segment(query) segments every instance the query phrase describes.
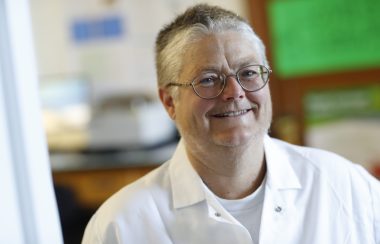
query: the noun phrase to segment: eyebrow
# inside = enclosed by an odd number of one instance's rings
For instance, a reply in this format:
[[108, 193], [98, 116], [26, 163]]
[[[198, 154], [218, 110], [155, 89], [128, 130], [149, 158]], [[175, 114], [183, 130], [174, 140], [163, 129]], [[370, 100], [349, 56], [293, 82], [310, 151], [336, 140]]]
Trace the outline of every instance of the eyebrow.
[[258, 62], [256, 58], [252, 57], [248, 57], [250, 58], [243, 59], [241, 60], [243, 61], [239, 62], [238, 67], [239, 70], [241, 68], [249, 65], [260, 64], [260, 62]]
[[216, 66], [204, 66], [206, 67], [201, 67], [194, 69], [194, 72], [191, 72], [196, 75], [197, 75], [207, 72], [220, 72], [220, 68]]
[[[237, 63], [235, 70], [236, 71], [244, 67], [251, 65], [257, 64], [264, 65], [259, 62], [258, 63], [256, 58], [251, 56], [243, 59]], [[214, 65], [207, 65], [203, 67], [198, 67], [194, 69], [191, 73], [198, 75], [205, 72], [221, 72], [220, 67], [218, 67]], [[233, 66], [232, 68], [234, 68]]]

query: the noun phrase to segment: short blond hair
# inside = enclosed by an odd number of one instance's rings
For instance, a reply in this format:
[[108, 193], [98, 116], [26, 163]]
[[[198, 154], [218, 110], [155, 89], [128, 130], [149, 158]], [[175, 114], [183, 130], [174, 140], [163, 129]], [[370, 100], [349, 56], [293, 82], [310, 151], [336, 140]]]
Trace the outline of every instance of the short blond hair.
[[265, 53], [265, 47], [263, 43], [245, 19], [230, 11], [216, 6], [212, 6], [205, 4], [199, 4], [187, 9], [183, 14], [178, 15], [173, 22], [163, 28], [159, 33], [156, 40], [155, 56], [158, 87], [162, 88], [166, 87], [169, 82], [177, 82], [182, 66], [182, 57], [188, 46], [193, 42], [209, 34], [232, 30], [246, 34], [248, 38], [252, 40], [252, 44], [255, 45], [263, 60], [264, 65], [267, 65], [268, 63]]

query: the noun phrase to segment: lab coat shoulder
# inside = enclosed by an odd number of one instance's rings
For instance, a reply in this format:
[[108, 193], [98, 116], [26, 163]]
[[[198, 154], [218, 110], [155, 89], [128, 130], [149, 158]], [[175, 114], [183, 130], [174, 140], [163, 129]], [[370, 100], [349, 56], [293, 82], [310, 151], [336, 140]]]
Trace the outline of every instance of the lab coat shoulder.
[[[351, 188], [351, 190], [360, 189], [361, 191], [364, 189], [369, 189], [370, 183], [377, 180], [366, 171], [362, 166], [355, 164], [343, 157], [334, 153], [320, 149], [293, 145], [277, 140], [277, 144], [283, 144], [280, 146], [288, 152], [289, 161], [297, 174], [302, 180], [304, 172], [309, 173], [308, 178], [312, 174], [314, 178], [313, 180], [322, 179], [338, 194], [346, 189]], [[367, 193], [371, 193], [368, 190]]]
[[[171, 199], [169, 187], [168, 162], [164, 164], [133, 183], [129, 184], [107, 199], [92, 217], [86, 228], [82, 243], [154, 243], [157, 238], [161, 240], [165, 243], [163, 233], [167, 232], [160, 212], [169, 209], [171, 202], [168, 200]], [[148, 229], [153, 231], [145, 232]]]
[[380, 243], [380, 182], [368, 173], [363, 167], [348, 160], [334, 153], [319, 149], [291, 145], [285, 142], [277, 141], [289, 154], [289, 161], [300, 180], [303, 186], [313, 186], [310, 188], [329, 192], [329, 196], [342, 207], [342, 209], [349, 218], [354, 220], [353, 224], [358, 228], [362, 228], [364, 232], [371, 230], [369, 234], [375, 234], [376, 243]]

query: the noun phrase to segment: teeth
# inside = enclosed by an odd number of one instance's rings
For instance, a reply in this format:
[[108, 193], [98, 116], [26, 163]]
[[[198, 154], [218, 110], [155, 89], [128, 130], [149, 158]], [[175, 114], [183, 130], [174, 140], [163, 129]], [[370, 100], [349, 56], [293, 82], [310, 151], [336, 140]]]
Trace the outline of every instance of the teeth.
[[241, 110], [239, 111], [233, 111], [220, 114], [216, 115], [218, 117], [229, 117], [238, 116], [243, 114], [249, 111], [247, 110]]

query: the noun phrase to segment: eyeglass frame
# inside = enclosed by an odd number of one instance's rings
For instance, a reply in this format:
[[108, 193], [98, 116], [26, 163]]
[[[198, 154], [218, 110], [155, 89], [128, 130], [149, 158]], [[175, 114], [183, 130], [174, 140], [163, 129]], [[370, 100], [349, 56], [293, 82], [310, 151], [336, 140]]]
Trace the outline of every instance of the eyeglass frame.
[[[210, 97], [204, 97], [199, 94], [196, 90], [194, 86], [195, 79], [196, 80], [199, 76], [198, 74], [191, 82], [187, 83], [171, 82], [166, 85], [166, 87], [175, 86], [181, 87], [185, 87], [192, 86], [194, 93], [199, 97], [203, 99], [210, 100], [216, 98], [221, 94], [222, 94], [226, 86], [227, 82], [227, 78], [230, 77], [234, 76], [236, 80], [244, 91], [249, 92], [256, 92], [262, 89], [266, 86], [269, 81], [269, 77], [272, 72], [272, 70], [264, 65], [258, 64], [250, 64], [252, 65], [247, 65], [240, 68], [233, 74], [225, 75], [224, 73], [220, 72], [219, 73], [223, 79], [223, 87], [217, 95]], [[266, 69], [268, 73], [268, 77], [264, 82], [263, 86], [257, 89], [253, 90], [252, 91], [245, 88], [241, 83], [238, 73], [244, 69], [251, 66], [259, 66]]]

